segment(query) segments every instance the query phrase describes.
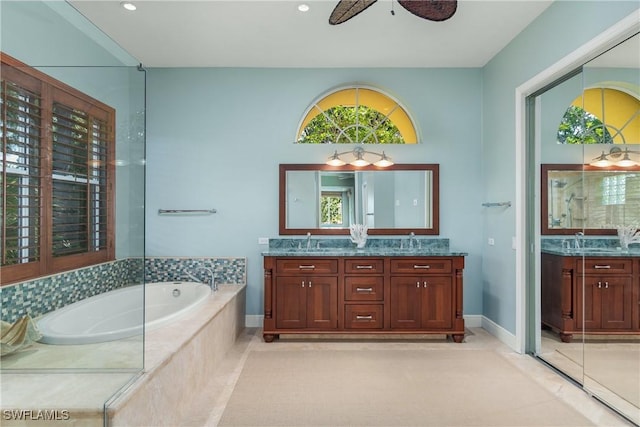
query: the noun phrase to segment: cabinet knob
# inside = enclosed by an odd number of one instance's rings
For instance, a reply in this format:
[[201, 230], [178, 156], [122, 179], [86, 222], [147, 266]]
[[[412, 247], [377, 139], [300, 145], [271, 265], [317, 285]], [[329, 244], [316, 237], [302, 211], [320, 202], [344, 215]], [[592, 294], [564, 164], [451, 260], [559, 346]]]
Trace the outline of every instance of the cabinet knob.
[[423, 283], [423, 287], [426, 288], [427, 287], [427, 283], [425, 280]]
[[607, 282], [605, 282], [605, 288], [608, 289], [609, 287], [609, 283]]
[[304, 279], [301, 283], [302, 287], [305, 287], [305, 282]]
[[421, 287], [420, 286], [420, 282], [418, 280], [416, 283], [417, 288]]

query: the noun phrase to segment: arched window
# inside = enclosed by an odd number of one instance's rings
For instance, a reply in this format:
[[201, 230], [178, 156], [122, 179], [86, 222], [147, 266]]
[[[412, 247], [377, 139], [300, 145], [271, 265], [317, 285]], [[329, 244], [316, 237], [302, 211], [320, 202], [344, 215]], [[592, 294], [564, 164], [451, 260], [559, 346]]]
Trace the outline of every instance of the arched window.
[[582, 95], [576, 98], [566, 111], [558, 129], [558, 143], [567, 144], [635, 144], [640, 143], [640, 100], [636, 97], [618, 89], [599, 87], [585, 90]]
[[336, 90], [322, 96], [311, 104], [305, 113], [299, 126], [296, 141], [300, 143], [351, 143], [374, 144], [416, 144], [418, 139], [413, 120], [398, 101], [376, 89], [365, 87], [349, 87]]

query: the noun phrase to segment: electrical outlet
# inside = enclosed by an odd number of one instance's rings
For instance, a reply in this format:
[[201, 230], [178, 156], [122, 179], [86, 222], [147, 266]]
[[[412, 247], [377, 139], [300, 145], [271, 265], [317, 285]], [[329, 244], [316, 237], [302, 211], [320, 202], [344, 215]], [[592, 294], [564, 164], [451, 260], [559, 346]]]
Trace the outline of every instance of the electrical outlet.
[[269, 244], [269, 238], [265, 237], [259, 237], [258, 240], [258, 244]]
[[492, 246], [495, 245], [495, 241], [494, 238], [490, 238], [492, 237], [488, 238], [488, 245]]

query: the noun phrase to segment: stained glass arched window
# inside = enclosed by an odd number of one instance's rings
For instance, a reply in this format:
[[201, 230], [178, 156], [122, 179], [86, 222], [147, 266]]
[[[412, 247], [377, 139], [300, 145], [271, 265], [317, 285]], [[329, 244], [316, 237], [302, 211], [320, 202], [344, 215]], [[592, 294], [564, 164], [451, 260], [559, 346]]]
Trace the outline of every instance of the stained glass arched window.
[[623, 91], [611, 88], [599, 87], [585, 90], [582, 95], [576, 98], [566, 111], [558, 129], [558, 143], [567, 144], [635, 144], [640, 143], [640, 99]]
[[305, 113], [298, 128], [297, 143], [310, 143], [314, 144], [327, 143], [395, 144], [415, 144], [418, 140], [417, 132], [413, 121], [405, 108], [396, 100], [388, 95], [370, 87], [350, 87], [336, 90], [322, 96], [312, 103]]

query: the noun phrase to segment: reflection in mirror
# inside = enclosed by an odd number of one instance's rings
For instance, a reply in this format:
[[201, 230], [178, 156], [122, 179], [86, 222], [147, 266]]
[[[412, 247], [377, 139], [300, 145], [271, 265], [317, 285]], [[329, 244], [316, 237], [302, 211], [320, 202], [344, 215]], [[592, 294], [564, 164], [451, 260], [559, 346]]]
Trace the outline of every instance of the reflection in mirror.
[[[640, 261], [637, 250], [638, 245], [633, 245], [632, 253], [621, 258], [596, 258], [598, 266], [607, 266], [616, 261], [628, 266], [615, 272], [598, 270], [597, 274], [586, 274], [581, 277], [578, 289], [584, 297], [578, 302], [584, 306], [584, 312], [594, 314], [584, 318], [582, 325], [585, 333], [583, 337], [583, 385], [587, 391], [625, 415], [636, 425], [640, 425], [640, 388], [638, 384], [640, 373], [640, 325], [638, 318], [640, 311], [638, 292], [640, 288]], [[584, 67], [585, 88], [598, 87], [614, 88], [627, 94], [626, 101], [622, 98], [613, 105], [619, 110], [626, 106], [620, 120], [609, 128], [615, 138], [619, 128], [621, 136], [615, 144], [603, 146], [600, 151], [608, 155], [605, 160], [617, 165], [636, 163], [634, 169], [617, 167], [617, 173], [613, 176], [611, 167], [606, 168], [609, 174], [602, 177], [603, 192], [602, 201], [607, 203], [605, 210], [611, 216], [610, 220], [640, 228], [640, 70], [640, 34], [636, 34], [588, 63]], [[606, 108], [603, 123], [615, 122], [618, 110]], [[581, 261], [587, 266], [594, 262], [594, 258], [584, 257]], [[592, 154], [585, 152], [584, 163], [593, 161]], [[604, 283], [600, 289], [597, 284], [598, 279]], [[593, 173], [589, 168], [584, 177]], [[612, 263], [600, 263], [601, 259]]]
[[546, 164], [541, 167], [542, 173], [542, 216], [541, 220], [542, 234], [574, 234], [579, 231], [589, 234], [615, 234], [618, 226], [640, 225], [640, 167], [610, 169], [605, 169], [573, 164], [561, 165], [552, 165]]
[[280, 165], [280, 234], [303, 234], [309, 232], [317, 234], [348, 234], [348, 227], [353, 224], [366, 224], [369, 228], [369, 234], [404, 234], [412, 231], [417, 234], [438, 234], [438, 170], [438, 165], [396, 165], [382, 169], [374, 167], [357, 168], [352, 166], [335, 167], [324, 165]]

